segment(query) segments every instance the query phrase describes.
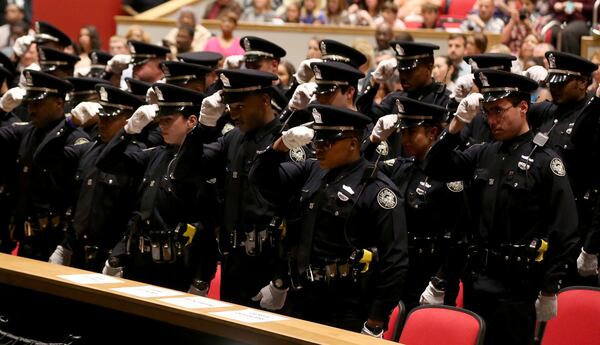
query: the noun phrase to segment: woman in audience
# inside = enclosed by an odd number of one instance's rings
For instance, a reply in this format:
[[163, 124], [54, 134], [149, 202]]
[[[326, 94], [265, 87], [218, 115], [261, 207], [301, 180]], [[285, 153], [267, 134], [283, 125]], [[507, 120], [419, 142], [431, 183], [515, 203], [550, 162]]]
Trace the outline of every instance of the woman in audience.
[[334, 25], [346, 25], [350, 23], [346, 9], [346, 4], [345, 0], [327, 0], [325, 9], [321, 12], [325, 19], [325, 24]]
[[235, 37], [233, 33], [237, 26], [238, 20], [238, 14], [234, 11], [227, 11], [220, 17], [221, 21], [220, 25], [221, 29], [221, 36], [215, 37], [211, 37], [207, 42], [203, 50], [213, 52], [219, 53], [225, 57], [233, 55], [243, 55], [244, 51], [240, 45], [240, 41], [239, 37]]
[[143, 28], [141, 26], [137, 25], [134, 25], [130, 26], [125, 36], [127, 40], [134, 40], [141, 41], [145, 43], [151, 43], [151, 38], [149, 34], [145, 32]]
[[467, 35], [466, 46], [466, 55], [475, 55], [482, 54], [486, 52], [488, 42], [487, 37], [485, 34], [478, 32]]
[[284, 23], [300, 23], [300, 15], [301, 7], [299, 2], [293, 2], [289, 3], [285, 8], [285, 13], [283, 19]]
[[252, 0], [253, 7], [247, 7], [242, 14], [240, 21], [269, 23], [276, 19], [276, 13], [272, 10], [271, 5], [271, 0]]
[[319, 10], [320, 4], [319, 0], [303, 0], [302, 5], [300, 22], [306, 24], [325, 24], [325, 16]]
[[91, 62], [89, 55], [93, 50], [97, 50], [101, 49], [101, 44], [99, 35], [96, 27], [91, 25], [81, 27], [79, 35], [77, 45], [77, 50], [79, 54], [80, 59], [75, 65], [75, 71], [79, 70], [82, 68], [86, 68], [90, 66]]
[[432, 72], [432, 76], [435, 81], [446, 85], [446, 89], [451, 92], [453, 91], [455, 86], [453, 80], [458, 76], [458, 70], [457, 70], [448, 56], [437, 56], [434, 61], [434, 66]]
[[307, 59], [320, 59], [322, 55], [321, 51], [319, 47], [320, 38], [319, 38], [315, 36], [308, 41]]
[[374, 26], [374, 21], [380, 17], [380, 13], [381, 5], [378, 0], [360, 0], [359, 2], [352, 5], [348, 7], [348, 15], [349, 21], [351, 25], [366, 26]]
[[376, 28], [380, 23], [384, 22], [388, 23], [394, 30], [404, 29], [406, 28], [405, 24], [402, 20], [397, 17], [398, 7], [391, 1], [386, 1], [381, 7], [380, 16], [374, 19], [373, 24]]
[[293, 76], [296, 72], [294, 67], [290, 62], [286, 60], [282, 60], [279, 64], [277, 74], [279, 78], [280, 82], [280, 85], [284, 88], [282, 89], [288, 90], [291, 84]]
[[528, 62], [532, 60], [534, 55], [534, 50], [539, 42], [536, 36], [532, 34], [526, 36], [521, 45], [518, 52], [518, 58], [517, 62], [521, 67], [523, 71], [532, 66], [528, 66]]

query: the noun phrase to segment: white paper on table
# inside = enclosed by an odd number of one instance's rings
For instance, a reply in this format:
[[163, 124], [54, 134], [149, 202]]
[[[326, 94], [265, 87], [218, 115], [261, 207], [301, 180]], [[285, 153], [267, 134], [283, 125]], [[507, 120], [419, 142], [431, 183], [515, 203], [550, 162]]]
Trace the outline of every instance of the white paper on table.
[[111, 276], [106, 275], [97, 273], [93, 273], [89, 274], [78, 274], [62, 275], [58, 275], [58, 277], [75, 283], [84, 285], [99, 284], [104, 284], [123, 283], [123, 281]]
[[147, 285], [142, 286], [114, 288], [110, 289], [112, 290], [120, 292], [138, 297], [146, 298], [157, 297], [165, 297], [181, 295], [184, 293], [182, 292], [173, 290], [160, 287], [153, 286]]
[[231, 304], [216, 300], [204, 297], [198, 296], [194, 296], [192, 297], [185, 297], [163, 298], [159, 300], [161, 301], [181, 307], [191, 309], [216, 308], [233, 306]]
[[248, 308], [248, 309], [229, 311], [213, 312], [209, 313], [211, 314], [231, 319], [238, 321], [249, 323], [255, 323], [268, 322], [288, 320], [289, 318], [279, 315], [265, 312]]

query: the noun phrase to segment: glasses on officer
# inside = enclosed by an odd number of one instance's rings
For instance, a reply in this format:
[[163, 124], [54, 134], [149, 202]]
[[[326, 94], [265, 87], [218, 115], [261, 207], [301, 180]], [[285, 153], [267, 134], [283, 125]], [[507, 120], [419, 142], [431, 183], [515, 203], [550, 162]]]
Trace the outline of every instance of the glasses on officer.
[[511, 105], [507, 107], [494, 106], [489, 109], [487, 109], [484, 107], [482, 108], [485, 115], [489, 117], [499, 118], [503, 117], [506, 112], [510, 109], [515, 107], [516, 106]]

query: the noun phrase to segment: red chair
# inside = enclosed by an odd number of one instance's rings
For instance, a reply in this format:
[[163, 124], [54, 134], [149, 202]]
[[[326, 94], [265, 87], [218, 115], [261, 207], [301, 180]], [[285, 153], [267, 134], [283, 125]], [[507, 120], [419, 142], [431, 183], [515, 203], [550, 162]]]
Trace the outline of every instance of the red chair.
[[447, 7], [447, 11], [446, 16], [454, 18], [465, 18], [468, 14], [473, 8], [477, 0], [448, 0]]
[[221, 271], [221, 267], [220, 262], [217, 267], [217, 272], [216, 270], [215, 276], [211, 282], [210, 285], [207, 297], [212, 299], [219, 300], [220, 300], [220, 289]]
[[401, 300], [393, 310], [390, 316], [387, 330], [384, 332], [383, 337], [384, 339], [393, 341], [397, 342], [399, 338], [402, 325], [405, 316], [406, 310], [404, 303]]
[[542, 345], [569, 344], [577, 345], [598, 344], [600, 340], [600, 288], [596, 287], [575, 286], [561, 290], [558, 295], [558, 313], [556, 317], [547, 322], [542, 340]]
[[464, 345], [479, 345], [483, 344], [485, 332], [485, 322], [481, 317], [470, 311], [455, 307], [440, 305], [434, 306], [420, 306], [415, 308], [409, 313], [400, 337], [399, 342], [406, 345], [436, 345], [441, 344]]

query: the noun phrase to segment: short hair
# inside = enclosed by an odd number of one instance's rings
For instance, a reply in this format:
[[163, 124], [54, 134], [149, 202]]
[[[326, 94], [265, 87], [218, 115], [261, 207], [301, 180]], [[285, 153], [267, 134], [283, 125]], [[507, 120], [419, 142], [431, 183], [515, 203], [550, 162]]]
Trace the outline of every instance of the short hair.
[[390, 1], [385, 1], [382, 5], [380, 11], [381, 12], [388, 10], [393, 12], [396, 13], [398, 12], [398, 8], [396, 4], [394, 2]]
[[431, 2], [427, 1], [421, 5], [421, 11], [424, 12], [430, 11], [435, 12], [439, 12], [440, 6]]
[[239, 19], [239, 15], [234, 11], [232, 10], [230, 10], [225, 12], [220, 16], [219, 20], [225, 20], [227, 19], [232, 21], [237, 25]]
[[464, 41], [464, 45], [466, 46], [467, 40], [467, 38], [465, 34], [461, 33], [453, 33], [448, 37], [448, 41], [454, 40], [457, 39], [461, 39]]
[[480, 32], [476, 32], [471, 35], [474, 41], [474, 43], [478, 50], [484, 53], [487, 49], [488, 40], [486, 35]]

